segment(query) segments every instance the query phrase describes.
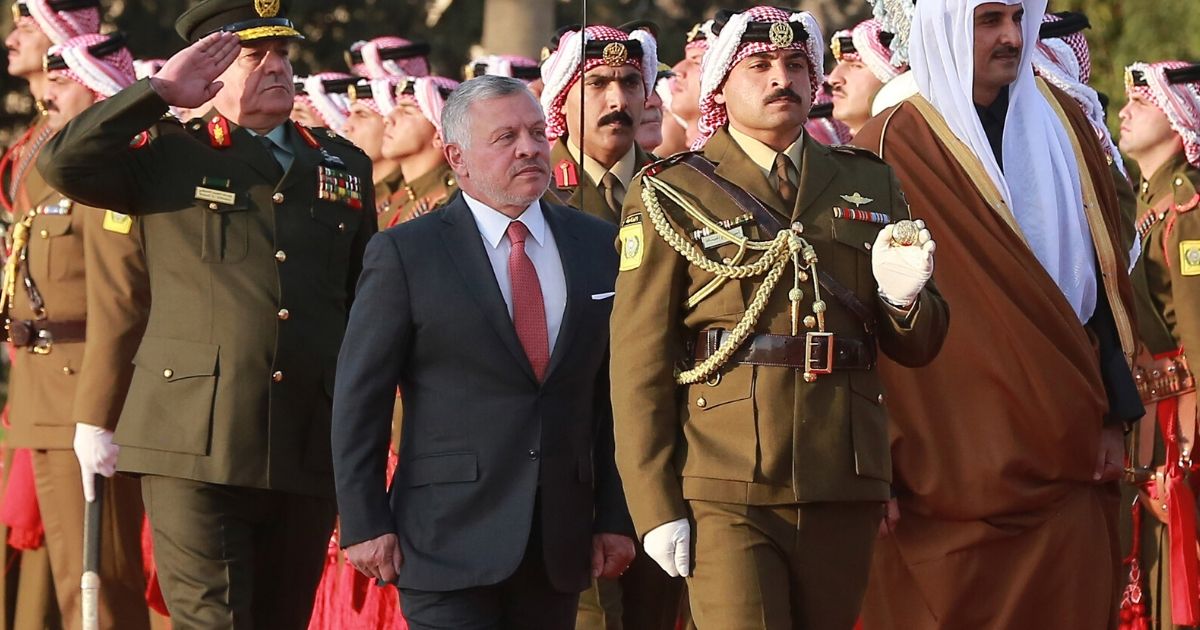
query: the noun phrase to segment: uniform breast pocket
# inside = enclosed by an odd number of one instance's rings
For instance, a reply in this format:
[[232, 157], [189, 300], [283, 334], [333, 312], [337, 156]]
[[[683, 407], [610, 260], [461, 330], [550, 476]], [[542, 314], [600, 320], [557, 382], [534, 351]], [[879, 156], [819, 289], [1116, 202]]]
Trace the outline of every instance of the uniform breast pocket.
[[872, 223], [833, 218], [832, 238], [841, 246], [835, 248], [835, 259], [830, 266], [825, 267], [834, 277], [849, 284], [849, 278], [854, 278], [855, 285], [849, 286], [862, 297], [866, 297], [874, 292], [875, 284], [871, 268], [871, 249], [882, 226]]
[[213, 263], [236, 263], [244, 259], [248, 253], [249, 230], [249, 215], [250, 209], [246, 195], [237, 195], [233, 203], [207, 203], [202, 206], [203, 222], [203, 233], [201, 247], [201, 257], [203, 261]]
[[63, 280], [82, 275], [84, 271], [84, 257], [81, 233], [77, 233], [73, 225], [71, 215], [55, 216], [42, 215], [35, 221], [30, 237], [32, 241], [39, 241], [46, 246], [39, 256], [37, 244], [31, 245], [29, 254], [31, 267], [34, 278], [49, 278], [53, 280]]

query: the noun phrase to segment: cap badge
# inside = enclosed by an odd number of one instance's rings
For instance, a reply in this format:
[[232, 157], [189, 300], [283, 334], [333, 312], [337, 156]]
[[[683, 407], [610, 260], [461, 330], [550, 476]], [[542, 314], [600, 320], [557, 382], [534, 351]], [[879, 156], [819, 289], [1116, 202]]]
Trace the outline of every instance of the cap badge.
[[622, 43], [616, 41], [605, 46], [602, 52], [602, 59], [607, 65], [615, 67], [625, 65], [628, 61], [629, 57], [627, 47]]
[[790, 24], [786, 22], [775, 22], [771, 24], [768, 34], [771, 44], [777, 48], [784, 48], [793, 44], [794, 40], [794, 35], [793, 30]]
[[259, 16], [263, 18], [271, 18], [278, 15], [280, 8], [280, 0], [254, 0], [255, 9]]
[[834, 37], [831, 43], [831, 53], [836, 61], [841, 61], [843, 56], [842, 49], [842, 38], [838, 37]]

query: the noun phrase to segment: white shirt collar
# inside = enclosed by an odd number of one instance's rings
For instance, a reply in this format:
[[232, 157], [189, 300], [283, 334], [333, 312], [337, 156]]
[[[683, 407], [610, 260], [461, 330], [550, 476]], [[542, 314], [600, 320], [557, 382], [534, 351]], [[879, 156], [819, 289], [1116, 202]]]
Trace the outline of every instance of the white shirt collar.
[[[498, 248], [506, 233], [509, 225], [513, 219], [495, 210], [463, 191], [463, 196], [485, 241], [493, 248]], [[546, 221], [540, 205], [540, 199], [535, 199], [517, 220], [523, 223], [539, 246], [544, 244]]]

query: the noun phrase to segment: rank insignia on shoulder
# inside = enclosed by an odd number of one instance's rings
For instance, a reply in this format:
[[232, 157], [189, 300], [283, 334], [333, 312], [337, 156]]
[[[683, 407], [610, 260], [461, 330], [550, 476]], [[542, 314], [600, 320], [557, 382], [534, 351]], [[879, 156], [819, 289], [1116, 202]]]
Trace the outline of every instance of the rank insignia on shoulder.
[[863, 222], [881, 225], [886, 225], [892, 222], [889, 214], [878, 212], [873, 212], [856, 209], [833, 207], [833, 218], [839, 219]]
[[64, 197], [59, 199], [56, 203], [47, 204], [39, 208], [39, 214], [53, 216], [59, 216], [70, 215], [73, 207], [73, 201], [68, 198]]
[[856, 208], [874, 201], [873, 199], [861, 196], [857, 191], [850, 195], [840, 195], [841, 198], [849, 203], [853, 204]]
[[[644, 249], [644, 244], [643, 240], [644, 232], [640, 214], [635, 214], [626, 219], [619, 231], [618, 239], [620, 248], [620, 256], [619, 271], [627, 271], [636, 269], [642, 264]], [[631, 221], [634, 217], [637, 221]]]
[[148, 145], [150, 140], [149, 131], [142, 131], [133, 138], [130, 143], [130, 149], [139, 149]]
[[208, 124], [208, 131], [211, 145], [215, 148], [226, 148], [232, 145], [232, 139], [228, 121], [222, 116], [215, 116]]
[[1194, 240], [1181, 241], [1179, 245], [1180, 257], [1180, 265], [1181, 275], [1186, 276], [1195, 276], [1200, 275], [1200, 241]]
[[554, 171], [556, 187], [560, 188], [577, 187], [579, 183], [576, 164], [573, 161], [564, 159], [559, 162], [555, 167]]
[[318, 166], [318, 198], [323, 200], [342, 203], [353, 209], [362, 209], [362, 198], [361, 183], [358, 177], [344, 170], [325, 166]]
[[102, 226], [104, 230], [121, 234], [130, 234], [133, 225], [132, 218], [127, 215], [110, 211], [105, 211], [105, 213]]

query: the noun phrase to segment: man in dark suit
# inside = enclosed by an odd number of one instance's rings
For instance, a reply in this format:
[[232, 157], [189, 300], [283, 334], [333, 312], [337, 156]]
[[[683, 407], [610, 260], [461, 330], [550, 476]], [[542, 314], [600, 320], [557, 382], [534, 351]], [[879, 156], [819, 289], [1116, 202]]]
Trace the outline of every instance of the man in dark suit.
[[[634, 556], [630, 522], [614, 460], [607, 377], [607, 326], [617, 265], [614, 226], [569, 208], [539, 201], [549, 183], [549, 148], [542, 111], [521, 81], [486, 75], [466, 82], [448, 99], [442, 116], [447, 158], [463, 190], [440, 211], [390, 229], [370, 241], [340, 360], [335, 393], [333, 440], [335, 476], [342, 523], [342, 543], [351, 562], [366, 575], [398, 584], [406, 617], [411, 628], [573, 628], [578, 595], [593, 576], [617, 577]], [[405, 411], [400, 460], [389, 492], [384, 477], [395, 387], [403, 392]]]

